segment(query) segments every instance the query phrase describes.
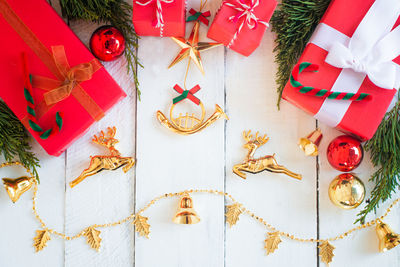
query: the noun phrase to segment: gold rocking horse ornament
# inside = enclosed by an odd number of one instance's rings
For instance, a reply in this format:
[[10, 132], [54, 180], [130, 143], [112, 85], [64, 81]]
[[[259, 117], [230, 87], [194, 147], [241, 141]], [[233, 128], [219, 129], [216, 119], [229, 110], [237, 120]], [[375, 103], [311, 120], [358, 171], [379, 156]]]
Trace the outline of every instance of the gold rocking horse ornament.
[[95, 134], [92, 141], [97, 144], [104, 146], [110, 151], [111, 155], [109, 156], [105, 156], [99, 155], [91, 157], [90, 165], [87, 169], [82, 172], [80, 176], [71, 182], [70, 183], [70, 187], [72, 188], [88, 177], [96, 174], [104, 170], [116, 170], [123, 166], [123, 170], [125, 173], [134, 166], [135, 160], [131, 157], [121, 157], [119, 151], [114, 147], [119, 141], [113, 137], [116, 135], [116, 127], [107, 127], [107, 135], [102, 130], [98, 138]]
[[[184, 135], [188, 135], [196, 133], [202, 130], [221, 118], [229, 119], [220, 106], [216, 104], [216, 108], [215, 111], [211, 117], [204, 121], [205, 117], [205, 109], [203, 104], [198, 98], [193, 95], [200, 90], [200, 86], [198, 84], [190, 90], [183, 90], [179, 85], [175, 85], [174, 90], [181, 94], [173, 99], [173, 104], [170, 110], [170, 115], [171, 123], [167, 118], [161, 111], [157, 111], [157, 118], [162, 125], [174, 132]], [[173, 116], [173, 111], [176, 105], [184, 99], [188, 99], [201, 108], [202, 113], [200, 118], [198, 118], [193, 114], [189, 115], [187, 112], [185, 115], [179, 114], [179, 116], [175, 118]]]
[[255, 151], [261, 146], [268, 142], [269, 138], [266, 138], [266, 134], [262, 137], [258, 135], [258, 131], [256, 134], [254, 139], [249, 130], [248, 132], [244, 131], [243, 134], [245, 140], [247, 141], [244, 146], [248, 151], [248, 153], [243, 163], [235, 165], [233, 168], [233, 172], [242, 178], [246, 180], [246, 175], [244, 172], [254, 173], [253, 174], [261, 172], [265, 170], [276, 173], [282, 173], [294, 178], [301, 180], [303, 176], [290, 171], [283, 166], [279, 165], [274, 157], [275, 154], [266, 156], [259, 158], [255, 159], [254, 156]]

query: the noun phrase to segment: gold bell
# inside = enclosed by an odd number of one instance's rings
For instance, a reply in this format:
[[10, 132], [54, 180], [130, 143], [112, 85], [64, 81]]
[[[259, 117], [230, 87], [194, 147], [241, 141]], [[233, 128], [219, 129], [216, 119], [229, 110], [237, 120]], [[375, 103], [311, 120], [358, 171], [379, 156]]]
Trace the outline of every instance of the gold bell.
[[318, 154], [318, 147], [320, 143], [323, 136], [322, 132], [321, 132], [320, 128], [318, 128], [305, 137], [304, 138], [300, 138], [298, 144], [301, 149], [302, 149], [306, 156], [317, 156]]
[[376, 232], [378, 236], [379, 242], [379, 250], [380, 252], [384, 252], [393, 248], [400, 244], [400, 235], [393, 232], [393, 231], [387, 224], [380, 221], [379, 222], [376, 227]]
[[186, 192], [180, 200], [178, 210], [173, 219], [173, 222], [179, 224], [195, 224], [201, 221], [200, 220], [200, 219], [196, 212], [194, 211], [193, 206], [193, 200]]
[[9, 196], [13, 203], [14, 203], [19, 199], [22, 194], [31, 188], [34, 182], [33, 179], [36, 179], [32, 177], [27, 177], [23, 176], [25, 177], [20, 177], [16, 179], [4, 178], [3, 179], [3, 183], [6, 190]]

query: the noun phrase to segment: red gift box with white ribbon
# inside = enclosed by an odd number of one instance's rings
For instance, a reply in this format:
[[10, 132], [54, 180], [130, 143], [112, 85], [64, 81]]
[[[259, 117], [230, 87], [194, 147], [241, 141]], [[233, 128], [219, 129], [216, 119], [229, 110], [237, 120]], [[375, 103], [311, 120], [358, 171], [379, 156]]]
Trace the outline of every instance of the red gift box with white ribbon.
[[185, 37], [185, 22], [186, 0], [133, 0], [133, 13], [132, 18], [134, 27], [136, 32], [139, 36], [180, 37]]
[[259, 45], [266, 30], [269, 25], [268, 23], [276, 7], [277, 3], [275, 0], [227, 0], [222, 2], [221, 6], [212, 23], [208, 32], [207, 37], [220, 43], [222, 43], [227, 47], [245, 56], [249, 56]]
[[299, 82], [309, 88], [322, 88], [327, 89], [328, 93], [341, 98], [351, 94], [369, 94], [368, 98], [363, 101], [358, 101], [330, 99], [309, 94], [301, 94], [298, 87], [293, 87], [290, 80], [285, 87], [282, 96], [286, 100], [309, 113], [313, 114], [315, 118], [330, 126], [355, 135], [364, 140], [372, 138], [387, 110], [400, 84], [400, 29], [399, 25], [400, 7], [400, 0], [333, 0], [324, 15], [311, 38], [298, 62], [301, 63], [308, 62], [319, 66], [318, 72], [304, 72], [299, 75]]

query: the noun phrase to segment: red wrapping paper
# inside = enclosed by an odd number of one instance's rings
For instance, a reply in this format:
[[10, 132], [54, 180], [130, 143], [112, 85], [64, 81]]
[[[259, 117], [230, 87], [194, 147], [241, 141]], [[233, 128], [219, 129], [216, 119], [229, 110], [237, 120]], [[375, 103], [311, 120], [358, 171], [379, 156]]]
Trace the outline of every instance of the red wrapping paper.
[[[13, 29], [0, 13], [0, 34], [2, 38], [0, 45], [0, 51], [3, 51], [0, 63], [0, 96], [20, 120], [27, 117], [27, 103], [24, 97], [24, 80], [21, 56], [23, 51], [27, 54], [29, 69], [31, 74], [57, 79], [41, 60]], [[28, 1], [6, 0], [18, 16], [50, 51], [52, 46], [60, 45], [64, 46], [68, 62], [72, 66], [91, 61], [94, 57], [85, 46], [45, 0], [32, 0]], [[38, 120], [39, 125], [44, 129], [52, 127], [54, 123], [55, 114], [58, 110], [64, 114], [64, 123], [61, 132], [43, 141], [33, 129], [28, 129], [33, 136], [50, 155], [58, 156], [90, 127], [95, 121], [78, 101], [72, 95], [53, 106], [43, 117]], [[92, 79], [79, 84], [101, 109], [104, 113], [126, 95], [103, 67], [93, 74]], [[33, 88], [35, 103], [39, 103], [43, 98], [44, 90]]]
[[[156, 20], [156, 0], [154, 0], [149, 4], [145, 6], [136, 3], [136, 0], [133, 0], [133, 13], [132, 18], [134, 27], [137, 34], [141, 36], [184, 37], [185, 35], [185, 18], [186, 4], [185, 0], [175, 0], [171, 3], [161, 3], [162, 9], [162, 14], [164, 22], [164, 26], [162, 28], [162, 33], [160, 33], [160, 28], [156, 28], [154, 25], [154, 21]], [[147, 0], [137, 0], [143, 3]]]
[[[236, 4], [236, 0], [228, 0], [223, 2], [212, 23], [208, 32], [207, 37], [220, 43], [223, 43], [226, 47], [230, 43], [235, 34], [238, 29], [239, 25], [242, 21], [242, 19], [235, 23], [229, 20], [229, 18], [236, 15], [238, 11], [230, 7], [223, 4], [228, 3]], [[266, 26], [260, 23], [255, 29], [251, 29], [245, 24], [234, 42], [229, 48], [245, 56], [249, 56], [259, 45], [266, 30]], [[256, 17], [266, 22], [270, 20], [277, 4], [276, 0], [260, 0], [259, 5], [255, 8], [254, 13]], [[246, 4], [250, 2], [249, 0], [242, 0]]]
[[[396, 92], [396, 89], [388, 90], [380, 88], [375, 85], [366, 77], [357, 93], [364, 93], [371, 94], [373, 97], [371, 101], [352, 102], [344, 117], [336, 128], [346, 133], [355, 135], [362, 140], [368, 140], [372, 138], [384, 116]], [[322, 18], [320, 23], [324, 23], [330, 26], [344, 34], [351, 37], [369, 9], [375, 0], [355, 0], [351, 1], [343, 0], [333, 0]], [[300, 79], [302, 84], [318, 88], [330, 89], [343, 69], [332, 66], [325, 62], [328, 52], [312, 43], [308, 43], [298, 62], [310, 62], [314, 64], [318, 64], [320, 67], [318, 73], [302, 73]], [[286, 100], [303, 110], [313, 115], [317, 113], [325, 99], [312, 96], [303, 95], [288, 82], [283, 91], [282, 97]], [[400, 64], [399, 57], [394, 60], [395, 63]], [[398, 19], [394, 27], [400, 23]]]

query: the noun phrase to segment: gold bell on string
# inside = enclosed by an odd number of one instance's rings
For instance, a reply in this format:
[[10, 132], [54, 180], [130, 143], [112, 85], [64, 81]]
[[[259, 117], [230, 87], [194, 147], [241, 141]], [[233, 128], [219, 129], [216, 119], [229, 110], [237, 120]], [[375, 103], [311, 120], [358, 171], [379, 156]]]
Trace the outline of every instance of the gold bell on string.
[[305, 137], [299, 139], [298, 146], [302, 149], [306, 156], [317, 156], [318, 154], [318, 147], [320, 143], [323, 136], [322, 132], [321, 132], [320, 128], [318, 128]]
[[189, 194], [185, 193], [180, 200], [178, 210], [173, 219], [173, 222], [179, 224], [195, 224], [201, 221], [200, 220], [200, 219], [196, 212], [194, 211], [193, 206], [193, 201]]
[[379, 221], [376, 227], [376, 232], [378, 236], [379, 242], [379, 250], [380, 252], [384, 252], [393, 248], [400, 244], [400, 235], [393, 232], [393, 231], [387, 224], [380, 221]]
[[23, 176], [25, 177], [20, 177], [15, 179], [5, 178], [3, 178], [3, 183], [6, 190], [9, 196], [13, 203], [14, 203], [19, 199], [21, 195], [32, 187], [35, 178], [31, 177], [27, 177]]

